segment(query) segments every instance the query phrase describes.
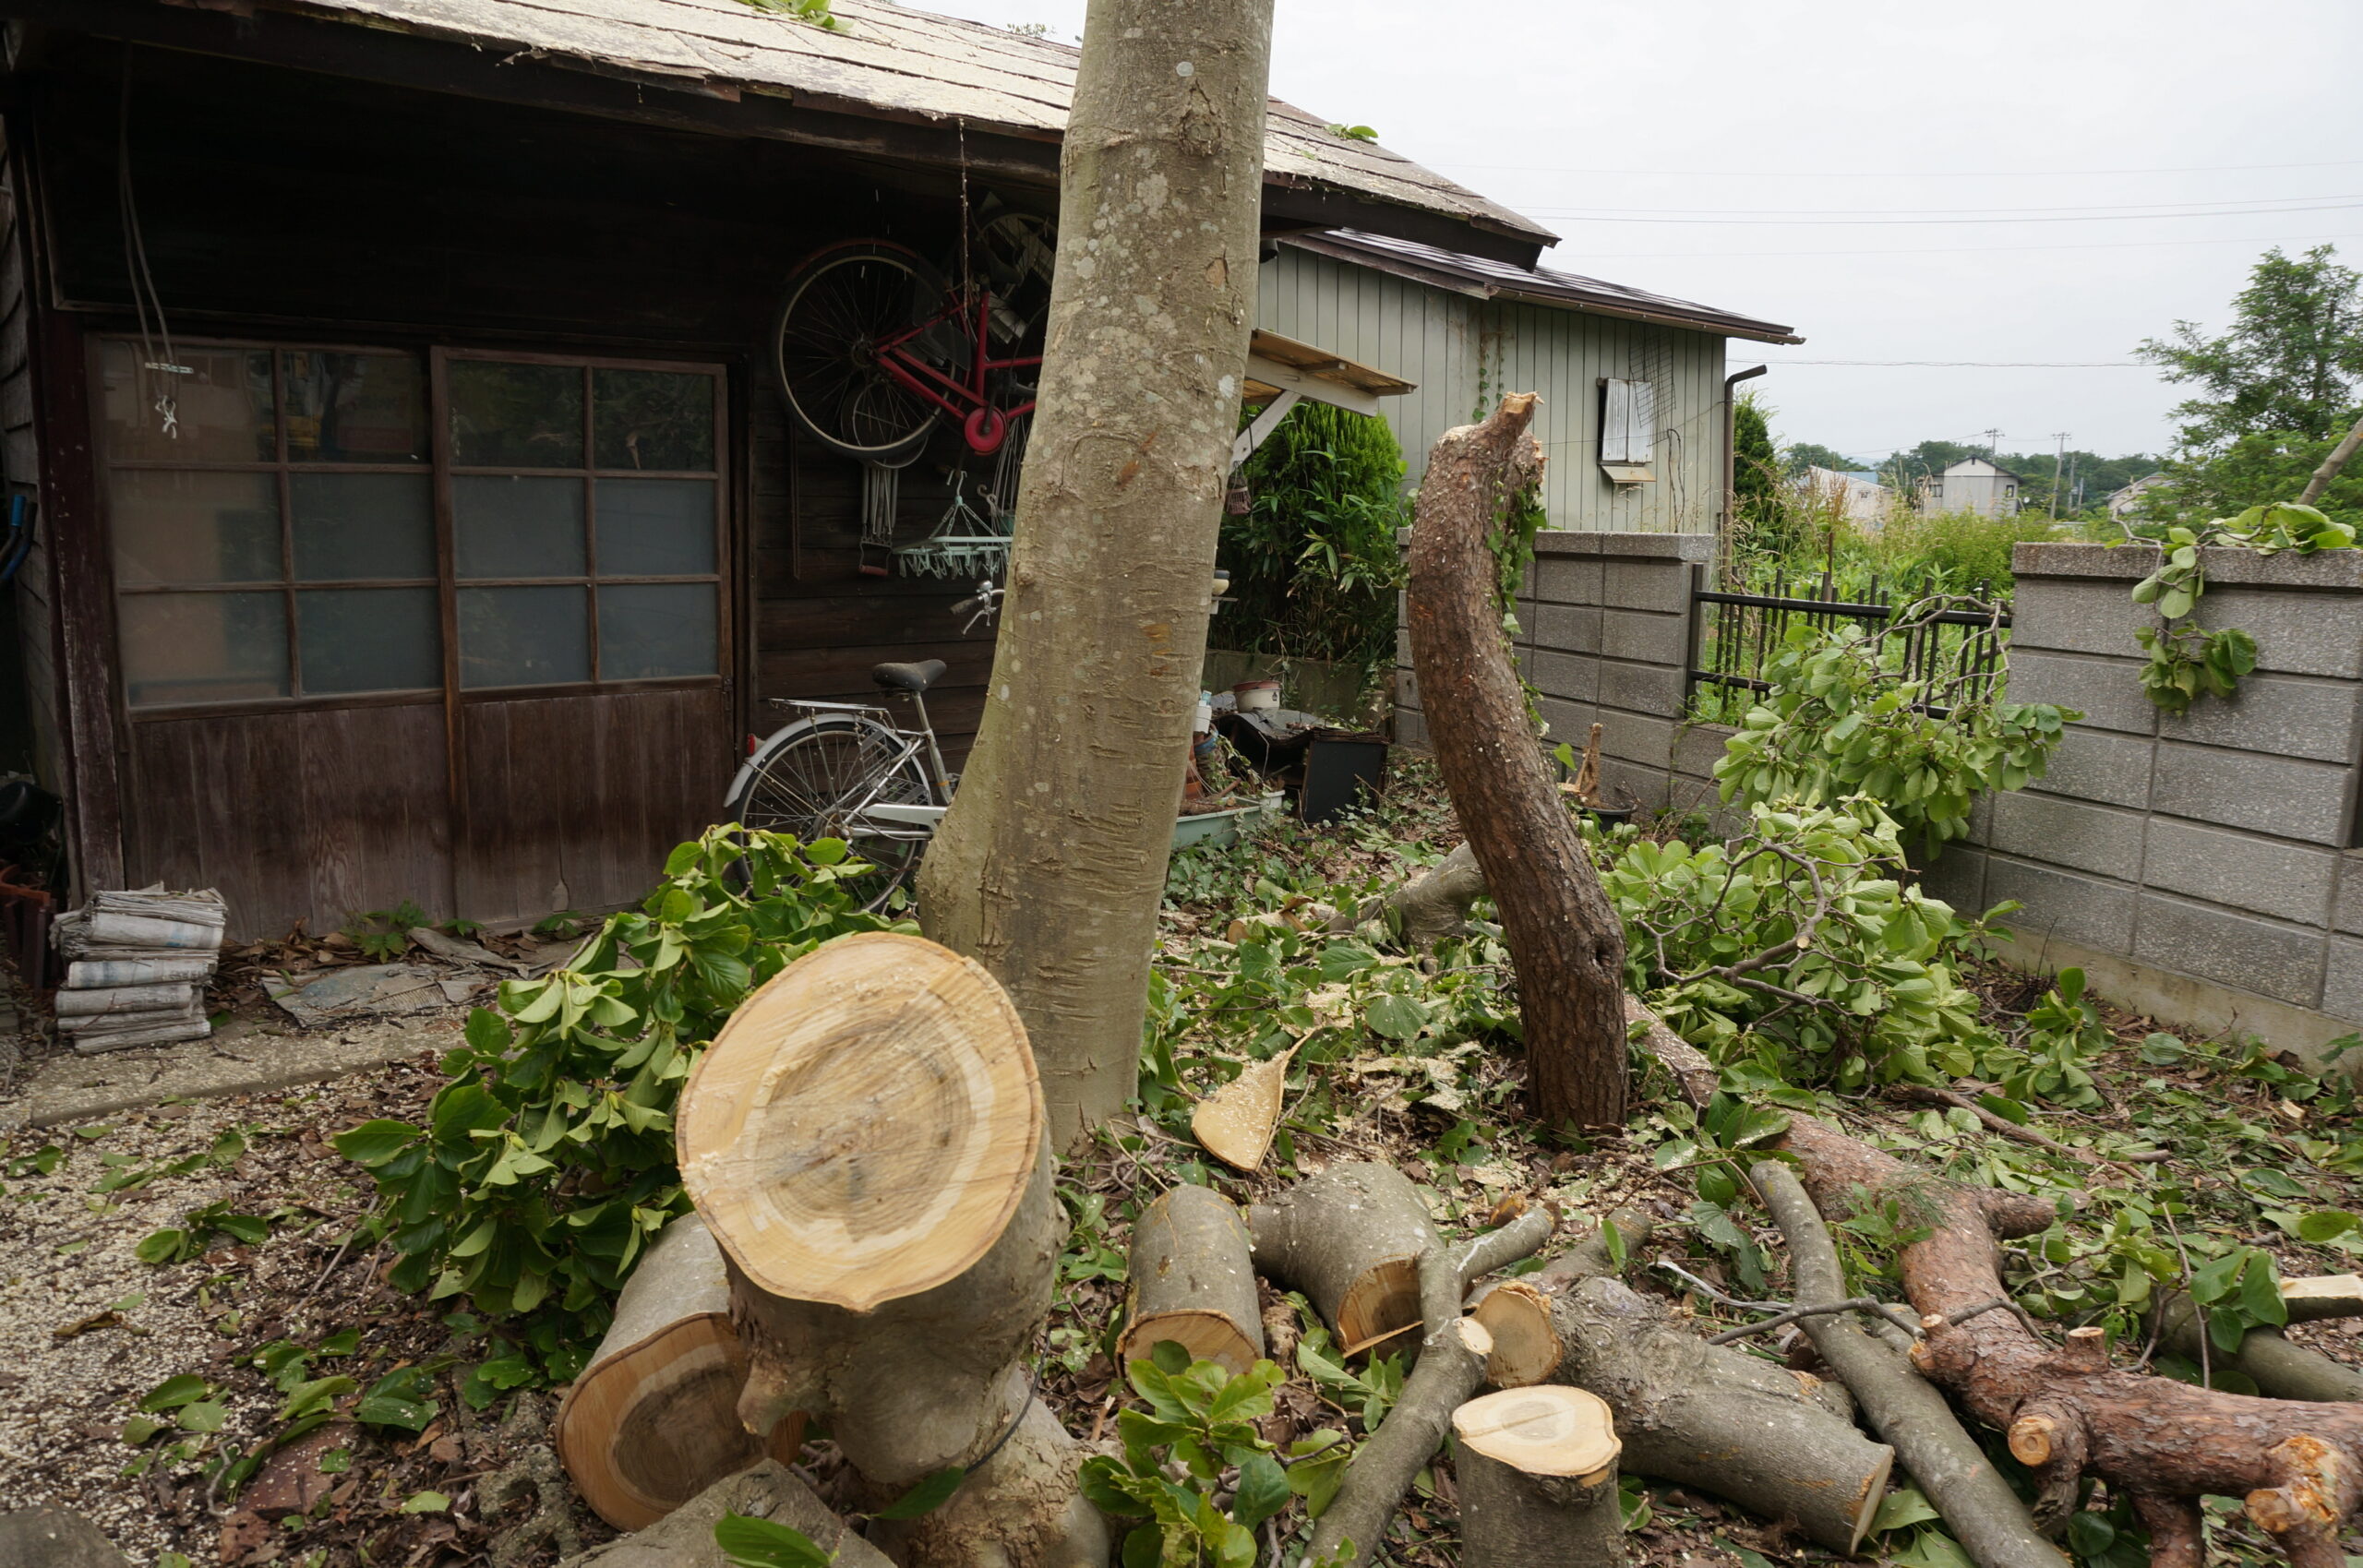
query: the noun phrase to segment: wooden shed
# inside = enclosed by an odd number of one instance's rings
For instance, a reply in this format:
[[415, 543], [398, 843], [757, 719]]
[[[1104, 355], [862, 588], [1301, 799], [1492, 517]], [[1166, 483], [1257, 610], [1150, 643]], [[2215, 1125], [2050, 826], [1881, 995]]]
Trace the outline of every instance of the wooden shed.
[[[243, 937], [324, 928], [402, 900], [490, 924], [617, 905], [644, 892], [666, 848], [712, 821], [748, 735], [775, 726], [767, 698], [868, 698], [873, 663], [942, 657], [953, 666], [930, 704], [948, 739], [974, 729], [990, 651], [947, 613], [966, 582], [865, 572], [864, 516], [913, 540], [995, 467], [946, 419], [900, 474], [882, 519], [870, 469], [801, 427], [782, 395], [770, 345], [786, 279], [824, 245], [871, 238], [954, 267], [985, 212], [1052, 216], [1072, 48], [870, 0], [837, 0], [835, 32], [731, 0], [0, 0], [6, 24], [5, 244], [0, 244], [0, 410], [6, 484], [33, 537], [13, 582], [30, 771], [64, 798], [73, 887], [216, 886]], [[1342, 227], [1526, 267], [1553, 236], [1517, 214], [1277, 102], [1268, 134], [1265, 229], [1270, 238]]]

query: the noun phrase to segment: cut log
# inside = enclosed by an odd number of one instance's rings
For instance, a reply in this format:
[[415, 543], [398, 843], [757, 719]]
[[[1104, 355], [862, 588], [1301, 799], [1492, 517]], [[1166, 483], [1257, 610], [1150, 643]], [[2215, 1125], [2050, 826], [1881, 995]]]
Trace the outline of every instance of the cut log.
[[714, 1537], [714, 1526], [727, 1514], [767, 1520], [798, 1531], [834, 1557], [835, 1568], [891, 1568], [890, 1560], [825, 1505], [805, 1483], [776, 1459], [765, 1459], [705, 1489], [657, 1524], [568, 1560], [560, 1568], [729, 1568], [727, 1557]]
[[[2215, 1371], [2233, 1371], [2248, 1378], [2260, 1392], [2273, 1398], [2326, 1402], [2363, 1402], [2363, 1372], [2314, 1350], [2290, 1342], [2277, 1330], [2264, 1327], [2249, 1328], [2237, 1351], [2228, 1353], [2206, 1339], [2206, 1332], [2189, 1298], [2178, 1292], [2162, 1298], [2153, 1316], [2160, 1347]], [[2284, 1282], [2285, 1301], [2293, 1322], [2309, 1321], [2300, 1307], [2345, 1303], [2314, 1292], [2290, 1293], [2297, 1287], [2333, 1286], [2343, 1290], [2350, 1275], [2329, 1281], [2302, 1280]], [[2316, 1311], [2315, 1318], [2347, 1314]]]
[[1107, 1552], [1104, 1521], [1074, 1502], [1078, 1444], [1029, 1417], [1031, 1382], [1023, 1365], [1053, 1297], [1056, 1260], [1066, 1235], [1032, 1056], [1014, 1008], [981, 966], [922, 939], [873, 932], [837, 939], [795, 963], [745, 1002], [706, 1053], [679, 1100], [676, 1138], [686, 1187], [723, 1251], [731, 1279], [732, 1314], [749, 1359], [738, 1416], [749, 1431], [765, 1435], [796, 1410], [821, 1417], [877, 1507], [901, 1496], [924, 1477], [992, 1457], [930, 1520], [967, 1519], [966, 1534], [917, 1533], [910, 1568], [967, 1568], [1001, 1560], [1050, 1563]]
[[1388, 892], [1363, 900], [1351, 915], [1332, 916], [1328, 929], [1337, 933], [1386, 917], [1390, 911], [1398, 916], [1400, 932], [1406, 943], [1421, 950], [1465, 930], [1469, 906], [1485, 893], [1483, 875], [1472, 847], [1466, 841], [1450, 851], [1441, 862]]
[[1408, 558], [1407, 626], [1431, 748], [1496, 908], [1517, 974], [1529, 1107], [1544, 1122], [1589, 1127], [1621, 1126], [1626, 1106], [1627, 1054], [1623, 1013], [1624, 925], [1607, 898], [1578, 829], [1558, 796], [1534, 734], [1496, 602], [1499, 550], [1516, 497], [1540, 480], [1544, 460], [1529, 426], [1539, 400], [1532, 392], [1510, 392], [1482, 422], [1449, 430], [1434, 444], [1420, 485]]
[[2343, 1568], [2337, 1533], [2363, 1491], [2363, 1406], [2247, 1397], [2114, 1370], [2099, 1330], [2073, 1330], [2060, 1348], [2047, 1346], [2010, 1311], [1969, 1310], [2006, 1297], [1996, 1240], [2013, 1220], [2006, 1195], [1937, 1179], [1825, 1125], [1797, 1117], [1783, 1140], [1815, 1197], [1841, 1213], [1862, 1192], [1874, 1203], [1900, 1199], [1931, 1233], [1898, 1255], [1905, 1290], [1921, 1312], [1925, 1336], [1913, 1358], [1922, 1373], [1957, 1394], [1970, 1412], [2009, 1434], [2013, 1454], [2035, 1471], [2038, 1519], [2061, 1520], [2078, 1505], [2079, 1479], [2089, 1471], [2137, 1503], [2153, 1533], [2153, 1562], [2159, 1568], [2198, 1568], [2199, 1499], [2208, 1495], [2244, 1497], [2249, 1519], [2273, 1536], [2298, 1568]]
[[1134, 1224], [1130, 1254], [1127, 1323], [1117, 1347], [1120, 1362], [1146, 1358], [1160, 1340], [1179, 1343], [1195, 1359], [1215, 1360], [1238, 1376], [1264, 1356], [1265, 1343], [1248, 1230], [1234, 1203], [1207, 1188], [1183, 1184], [1150, 1203]]
[[[1843, 1313], [1806, 1317], [1801, 1325], [1825, 1364], [1846, 1386], [1875, 1430], [1890, 1443], [1921, 1490], [1979, 1568], [2065, 1568], [2066, 1559], [2045, 1541], [2011, 1488], [1954, 1417], [1940, 1392], [1918, 1376], [1900, 1350], [1857, 1327]], [[1789, 1245], [1793, 1292], [1801, 1306], [1849, 1299], [1835, 1247], [1814, 1204], [1785, 1164], [1766, 1160], [1754, 1168], [1750, 1178]]]
[[1619, 1442], [1608, 1405], [1580, 1388], [1547, 1385], [1493, 1393], [1462, 1404], [1452, 1417], [1457, 1455], [1455, 1467], [1464, 1568], [1611, 1568], [1626, 1561], [1618, 1481]]
[[[690, 1215], [668, 1225], [629, 1278], [617, 1302], [613, 1323], [590, 1361], [561, 1400], [553, 1426], [557, 1453], [584, 1501], [603, 1518], [623, 1531], [642, 1530], [724, 1478], [762, 1459], [766, 1445], [742, 1429], [736, 1409], [746, 1374], [746, 1358], [729, 1319], [729, 1285], [721, 1253], [701, 1219]], [[805, 1423], [799, 1414], [775, 1429], [769, 1446], [773, 1457], [793, 1464]]]
[[1283, 1109], [1287, 1071], [1295, 1050], [1292, 1047], [1272, 1059], [1249, 1065], [1236, 1078], [1196, 1106], [1192, 1118], [1192, 1131], [1203, 1147], [1232, 1167], [1252, 1175], [1260, 1168]]
[[2281, 1292], [2290, 1323], [2303, 1323], [2363, 1316], [2363, 1276], [2353, 1273], [2339, 1275], [2317, 1276], [2282, 1281]]
[[[1818, 1545], [1849, 1556], [1858, 1548], [1885, 1492], [1895, 1452], [1862, 1435], [1844, 1410], [1825, 1401], [1821, 1380], [1706, 1341], [1671, 1321], [1664, 1307], [1611, 1278], [1591, 1277], [1553, 1297], [1506, 1287], [1489, 1296], [1480, 1321], [1519, 1323], [1495, 1335], [1494, 1382], [1531, 1372], [1541, 1344], [1558, 1347], [1556, 1362], [1544, 1376], [1605, 1398], [1623, 1437], [1625, 1469], [1727, 1497], [1762, 1518], [1792, 1522]], [[1528, 1341], [1514, 1366], [1501, 1353], [1510, 1333], [1522, 1333]], [[1531, 1326], [1531, 1305], [1546, 1299], [1549, 1326], [1538, 1335]]]
[[[1487, 1328], [1492, 1343], [1486, 1380], [1501, 1389], [1549, 1382], [1560, 1363], [1564, 1350], [1552, 1321], [1552, 1302], [1583, 1279], [1622, 1273], [1620, 1259], [1645, 1245], [1653, 1228], [1649, 1216], [1637, 1210], [1619, 1209], [1600, 1228], [1533, 1274], [1491, 1285], [1471, 1302], [1474, 1316]], [[1613, 1252], [1606, 1239], [1609, 1226], [1615, 1227], [1621, 1249]]]
[[1413, 1183], [1390, 1165], [1349, 1161], [1334, 1165], [1281, 1193], [1271, 1203], [1252, 1205], [1246, 1215], [1256, 1271], [1303, 1293], [1332, 1329], [1341, 1349], [1373, 1347], [1422, 1322], [1418, 1261], [1441, 1239]]

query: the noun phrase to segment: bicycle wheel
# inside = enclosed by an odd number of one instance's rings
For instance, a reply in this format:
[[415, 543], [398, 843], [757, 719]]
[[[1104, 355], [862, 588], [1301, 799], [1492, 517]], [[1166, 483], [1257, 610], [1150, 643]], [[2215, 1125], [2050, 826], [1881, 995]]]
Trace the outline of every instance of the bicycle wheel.
[[[946, 306], [950, 291], [942, 278], [914, 253], [885, 242], [856, 242], [825, 250], [804, 263], [791, 278], [772, 334], [774, 362], [784, 393], [799, 421], [822, 441], [856, 458], [885, 461], [906, 454], [925, 440], [942, 411], [890, 377], [878, 361], [877, 345], [927, 323]], [[905, 345], [906, 350], [957, 379], [966, 365], [959, 333], [947, 322]]]
[[856, 714], [826, 713], [792, 724], [767, 740], [742, 770], [726, 806], [730, 818], [747, 828], [791, 834], [807, 843], [822, 838], [841, 839], [877, 870], [853, 883], [850, 889], [866, 908], [878, 909], [888, 904], [915, 870], [929, 839], [924, 828], [891, 837], [860, 821], [857, 813], [869, 804], [927, 804], [934, 800], [923, 765], [892, 729]]

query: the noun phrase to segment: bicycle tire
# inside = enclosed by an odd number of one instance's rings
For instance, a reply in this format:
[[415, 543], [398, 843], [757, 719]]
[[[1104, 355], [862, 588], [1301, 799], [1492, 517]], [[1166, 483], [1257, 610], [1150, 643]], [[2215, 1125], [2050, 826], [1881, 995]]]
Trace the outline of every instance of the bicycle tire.
[[[905, 746], [899, 734], [874, 720], [849, 713], [823, 713], [792, 723], [764, 741], [740, 772], [725, 804], [728, 818], [747, 828], [791, 834], [805, 843], [834, 837], [849, 843], [858, 856], [878, 869], [853, 882], [850, 889], [865, 909], [879, 910], [887, 904], [914, 873], [926, 846], [926, 838], [883, 839], [858, 832], [844, 808], [868, 799], [889, 803], [925, 804], [935, 800], [923, 765], [916, 754], [894, 760]], [[869, 779], [886, 770], [892, 774], [874, 794], [864, 787]]]
[[[802, 425], [827, 445], [858, 459], [890, 464], [917, 451], [941, 419], [942, 410], [891, 379], [869, 350], [873, 339], [921, 325], [942, 309], [950, 295], [949, 285], [918, 254], [886, 241], [855, 241], [831, 246], [808, 258], [791, 274], [770, 335], [774, 368], [790, 409]], [[966, 364], [958, 333], [940, 329], [919, 341], [937, 367], [958, 380]]]

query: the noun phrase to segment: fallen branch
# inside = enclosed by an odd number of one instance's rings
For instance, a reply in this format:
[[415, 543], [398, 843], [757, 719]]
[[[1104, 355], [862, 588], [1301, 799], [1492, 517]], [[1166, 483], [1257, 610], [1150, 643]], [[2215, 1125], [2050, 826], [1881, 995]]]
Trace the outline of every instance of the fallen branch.
[[1351, 913], [1332, 916], [1327, 928], [1339, 933], [1385, 917], [1390, 911], [1397, 913], [1404, 941], [1420, 950], [1466, 930], [1469, 907], [1485, 893], [1483, 875], [1471, 846], [1465, 841], [1451, 851], [1440, 863], [1387, 892], [1363, 900]]
[[[1442, 1442], [1455, 1410], [1469, 1401], [1483, 1382], [1490, 1337], [1474, 1319], [1457, 1317], [1434, 1334], [1376, 1432], [1369, 1436], [1349, 1464], [1334, 1499], [1317, 1522], [1304, 1562], [1316, 1564], [1348, 1549], [1357, 1565], [1375, 1562], [1389, 1521], [1421, 1469], [1431, 1462]], [[1431, 1290], [1450, 1290], [1455, 1279], [1450, 1259], [1438, 1248], [1426, 1253], [1421, 1262], [1439, 1282]]]
[[1248, 1232], [1235, 1204], [1209, 1188], [1186, 1183], [1170, 1190], [1146, 1207], [1134, 1226], [1129, 1261], [1127, 1324], [1117, 1346], [1120, 1363], [1147, 1357], [1158, 1341], [1181, 1344], [1193, 1358], [1217, 1360], [1234, 1375], [1243, 1374], [1264, 1355], [1265, 1344]]
[[2172, 1159], [2172, 1151], [2157, 1150], [2109, 1156], [2065, 1144], [2034, 1128], [2009, 1120], [1969, 1095], [1951, 1089], [1922, 1084], [1898, 1083], [1889, 1090], [1895, 1097], [1914, 1103], [1949, 1107], [1967, 1110], [1990, 1131], [2001, 1136], [2082, 1164], [2163, 1164]]
[[2201, 1496], [2244, 1497], [2249, 1519], [2275, 1537], [2297, 1568], [2344, 1568], [2337, 1531], [2363, 1495], [2363, 1407], [2343, 1403], [2283, 1401], [2226, 1394], [2112, 1369], [2101, 1330], [2078, 1329], [2055, 1351], [2008, 1312], [1987, 1311], [1968, 1322], [1950, 1321], [1966, 1307], [2006, 1294], [1995, 1239], [2015, 1221], [2033, 1218], [2021, 1198], [1935, 1179], [1823, 1124], [1797, 1117], [1784, 1140], [1812, 1191], [1835, 1209], [1860, 1188], [1872, 1202], [1900, 1201], [1931, 1231], [1898, 1257], [1906, 1292], [1922, 1312], [1925, 1336], [1913, 1359], [1930, 1379], [1956, 1392], [1972, 1413], [2008, 1434], [2013, 1454], [2036, 1473], [2038, 1519], [2058, 1524], [2077, 1506], [2079, 1478], [2090, 1471], [2130, 1501], [2151, 1533], [2155, 1568], [2197, 1568], [2201, 1561]]
[[[1915, 1373], [1902, 1356], [1838, 1315], [1806, 1319], [1802, 1326], [1825, 1364], [1843, 1382], [1876, 1430], [1890, 1443], [1917, 1484], [1979, 1568], [2063, 1568], [2065, 1559], [2042, 1536], [2011, 1489], [1951, 1413], [1941, 1393]], [[1803, 1302], [1833, 1301], [1844, 1296], [1842, 1269], [1823, 1219], [1793, 1172], [1779, 1161], [1764, 1161], [1751, 1172], [1752, 1181], [1788, 1243], [1795, 1294]]]
[[1886, 1317], [1908, 1334], [1914, 1333], [1914, 1327], [1889, 1305], [1868, 1297], [1856, 1297], [1835, 1302], [1785, 1308], [1762, 1322], [1722, 1332], [1706, 1339], [1708, 1345], [1722, 1346], [1803, 1322], [1807, 1318], [1841, 1312], [1867, 1311]]
[[[2208, 1331], [2189, 1297], [2177, 1293], [2163, 1298], [2153, 1318], [2161, 1347], [2197, 1361], [2204, 1356], [2214, 1371], [2234, 1371], [2249, 1378], [2262, 1394], [2277, 1399], [2324, 1402], [2363, 1402], [2363, 1372], [2311, 1349], [2289, 1342], [2278, 1330], [2262, 1327], [2249, 1328], [2237, 1351], [2228, 1354], [2212, 1344], [2201, 1345]], [[2301, 1322], [2295, 1301], [2290, 1303], [2292, 1322]]]

